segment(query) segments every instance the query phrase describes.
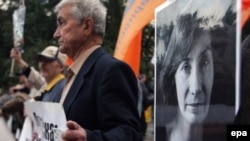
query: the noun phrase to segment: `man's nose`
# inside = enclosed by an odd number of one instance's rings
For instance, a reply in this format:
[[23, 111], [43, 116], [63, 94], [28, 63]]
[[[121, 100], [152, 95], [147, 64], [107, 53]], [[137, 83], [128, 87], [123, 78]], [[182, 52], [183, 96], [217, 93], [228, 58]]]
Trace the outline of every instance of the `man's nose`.
[[56, 39], [58, 39], [60, 36], [60, 31], [58, 27], [57, 27], [54, 33], [53, 37]]

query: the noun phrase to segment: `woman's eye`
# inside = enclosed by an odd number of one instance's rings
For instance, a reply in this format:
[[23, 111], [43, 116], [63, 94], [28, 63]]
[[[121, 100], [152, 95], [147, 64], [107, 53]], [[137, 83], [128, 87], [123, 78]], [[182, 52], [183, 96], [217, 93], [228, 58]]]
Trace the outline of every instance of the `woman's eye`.
[[191, 68], [189, 64], [188, 63], [184, 63], [182, 67], [182, 70], [186, 72], [184, 73], [190, 73]]
[[209, 63], [209, 59], [208, 61], [207, 57], [204, 57], [201, 61], [201, 66], [203, 67], [208, 65]]

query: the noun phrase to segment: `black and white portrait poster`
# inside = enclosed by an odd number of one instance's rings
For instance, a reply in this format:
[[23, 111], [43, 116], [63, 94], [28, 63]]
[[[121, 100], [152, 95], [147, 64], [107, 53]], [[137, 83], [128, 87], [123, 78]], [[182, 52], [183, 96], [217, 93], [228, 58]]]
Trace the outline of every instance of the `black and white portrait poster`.
[[238, 40], [238, 11], [240, 3], [236, 0], [170, 0], [156, 8], [155, 12], [156, 24], [155, 28], [156, 32], [155, 43], [156, 47], [156, 86], [155, 115], [155, 141], [226, 141], [226, 125], [233, 123], [237, 109], [239, 92], [238, 87], [238, 71], [239, 61]]

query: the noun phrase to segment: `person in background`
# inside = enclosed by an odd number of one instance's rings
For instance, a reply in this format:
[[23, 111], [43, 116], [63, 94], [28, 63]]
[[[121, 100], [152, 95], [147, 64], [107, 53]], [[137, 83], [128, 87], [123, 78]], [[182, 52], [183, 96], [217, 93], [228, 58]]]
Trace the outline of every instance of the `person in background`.
[[15, 74], [18, 78], [18, 84], [15, 85], [10, 87], [8, 92], [4, 94], [4, 95], [0, 97], [0, 117], [4, 117], [7, 123], [8, 121], [9, 125], [9, 126], [13, 134], [17, 134], [18, 136], [18, 133], [22, 127], [24, 122], [23, 107], [24, 109], [23, 102], [29, 99], [30, 98], [29, 95], [33, 88], [32, 89], [32, 85], [21, 72], [19, 72]]
[[145, 116], [145, 112], [146, 110], [149, 106], [153, 105], [154, 99], [154, 95], [151, 93], [150, 93], [146, 84], [147, 77], [146, 76], [146, 75], [141, 73], [139, 76], [139, 88], [141, 91], [140, 90], [142, 97], [142, 109], [140, 115], [141, 130], [143, 134], [144, 137], [146, 134], [147, 128], [147, 124]]
[[140, 130], [139, 115], [137, 108], [138, 94], [137, 80], [131, 68], [125, 63], [114, 58], [104, 51], [104, 49], [100, 46], [102, 45], [105, 32], [106, 16], [107, 10], [99, 0], [63, 0], [55, 7], [55, 11], [57, 14], [57, 28], [53, 36], [58, 40], [60, 51], [66, 54], [73, 59], [73, 64], [69, 67], [68, 74], [70, 76], [64, 88], [60, 102], [63, 104], [67, 120], [68, 120], [67, 125], [68, 129], [62, 133], [62, 140], [67, 141], [77, 140], [86, 141], [142, 141], [142, 135]]
[[14, 48], [11, 51], [11, 58], [14, 58], [22, 72], [39, 92], [38, 96], [33, 97], [37, 100], [44, 101], [56, 102], [60, 102], [59, 101], [61, 97], [61, 93], [64, 86], [66, 79], [65, 81], [64, 71], [67, 66], [66, 62], [67, 56], [64, 54], [60, 53], [58, 47], [52, 46], [47, 46], [42, 52], [38, 53], [37, 60], [38, 58], [39, 69], [40, 73], [33, 67], [31, 67], [22, 59], [21, 52]]
[[19, 84], [13, 86], [9, 88], [9, 91], [10, 93], [21, 92], [25, 93], [29, 95], [30, 91], [31, 91], [32, 85], [27, 79], [25, 75], [21, 72], [19, 72], [15, 74], [17, 75], [15, 76], [19, 76], [18, 77]]
[[24, 106], [23, 102], [29, 99], [30, 99], [29, 95], [25, 93], [17, 91], [10, 95], [12, 96], [2, 104], [0, 108], [0, 117], [2, 116], [8, 121], [10, 117], [12, 117], [11, 124], [10, 128], [14, 134], [17, 132], [17, 129], [22, 129], [22, 128], [24, 121], [25, 118], [23, 112]]
[[[22, 58], [21, 53], [18, 49], [14, 48], [11, 50], [10, 57], [14, 59], [17, 63], [20, 69], [22, 74], [25, 75], [29, 82], [37, 89], [36, 93], [31, 92], [30, 97], [24, 97], [20, 94], [13, 98], [8, 101], [2, 108], [0, 112], [3, 115], [9, 115], [17, 112], [21, 114], [18, 115], [22, 115], [22, 121], [23, 123], [25, 117], [24, 108], [24, 102], [32, 98], [33, 99], [38, 101], [51, 102], [59, 102], [59, 101], [61, 97], [61, 93], [66, 81], [64, 74], [64, 70], [65, 70], [67, 66], [66, 62], [67, 56], [64, 54], [60, 53], [58, 47], [52, 46], [47, 46], [42, 52], [38, 53], [37, 57], [39, 69], [39, 73], [34, 67], [30, 67]], [[34, 131], [32, 136], [36, 136], [36, 131]]]
[[18, 72], [19, 73], [16, 73], [17, 78], [18, 76], [18, 83], [15, 85], [11, 86], [8, 88], [8, 92], [3, 93], [0, 97], [0, 107], [2, 107], [6, 101], [7, 101], [14, 97], [17, 92], [23, 93], [24, 94], [29, 95], [30, 92], [32, 88], [32, 84], [28, 81], [27, 80], [25, 76], [20, 72]]

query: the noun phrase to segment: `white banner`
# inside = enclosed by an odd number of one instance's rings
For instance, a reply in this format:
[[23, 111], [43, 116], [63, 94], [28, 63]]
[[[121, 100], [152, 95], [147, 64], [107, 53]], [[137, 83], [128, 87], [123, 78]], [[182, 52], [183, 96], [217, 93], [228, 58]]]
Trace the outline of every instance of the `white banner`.
[[0, 117], [0, 141], [15, 141], [15, 139], [9, 128], [7, 127], [5, 119], [2, 117]]
[[28, 101], [26, 102], [25, 103], [25, 107], [27, 112], [28, 118], [29, 116], [32, 121], [34, 126], [34, 132], [35, 130], [38, 134], [38, 136], [37, 141], [60, 141], [62, 132], [66, 130], [67, 129], [66, 122], [66, 118], [62, 105], [58, 103], [42, 102], [32, 102]]
[[32, 141], [32, 123], [29, 117], [26, 117], [24, 123], [21, 134], [19, 140], [20, 141]]
[[25, 17], [26, 9], [25, 5], [20, 5], [19, 8], [14, 11], [13, 15], [12, 19], [13, 17], [13, 26], [14, 42], [14, 46], [19, 48], [21, 49], [23, 49], [19, 47], [22, 47], [24, 43], [23, 38], [24, 29]]

